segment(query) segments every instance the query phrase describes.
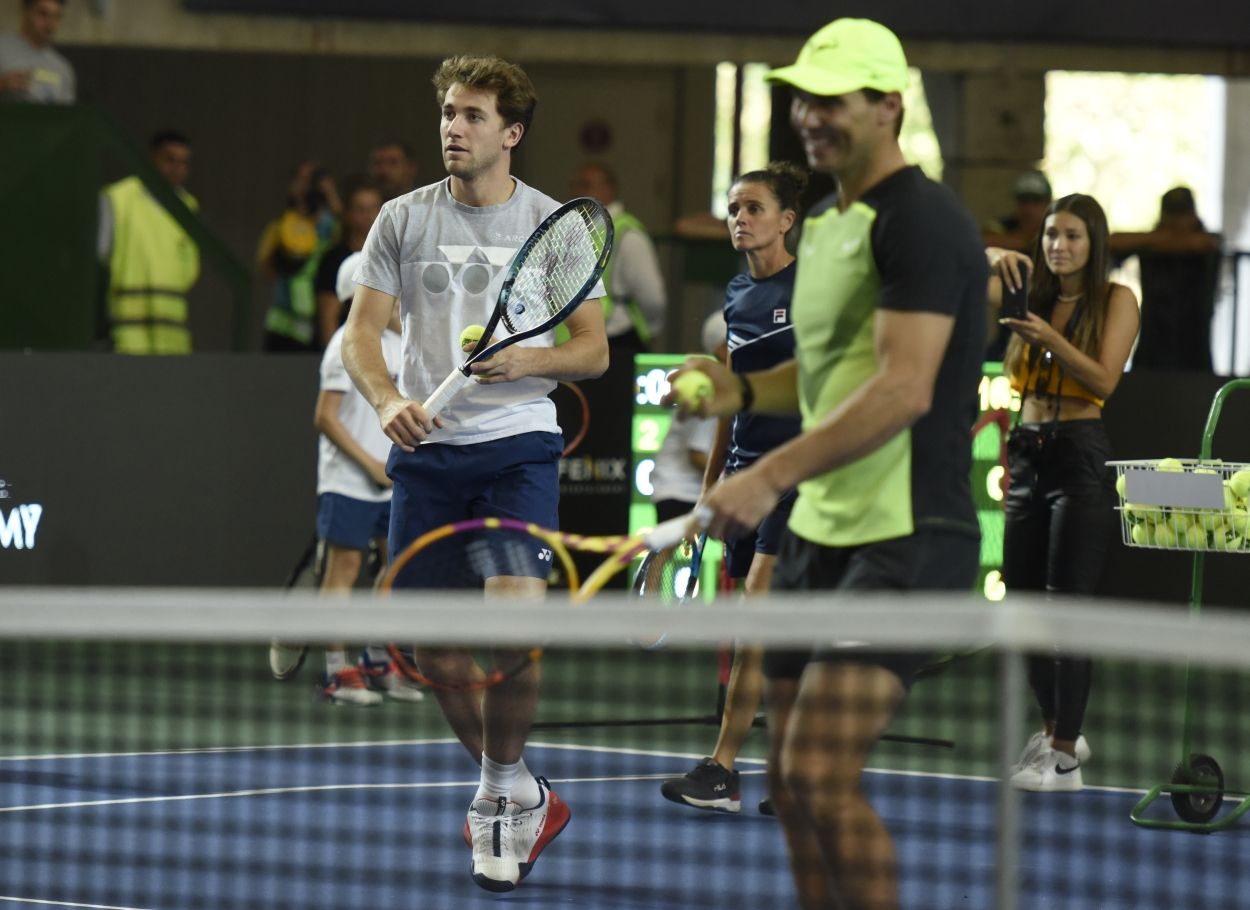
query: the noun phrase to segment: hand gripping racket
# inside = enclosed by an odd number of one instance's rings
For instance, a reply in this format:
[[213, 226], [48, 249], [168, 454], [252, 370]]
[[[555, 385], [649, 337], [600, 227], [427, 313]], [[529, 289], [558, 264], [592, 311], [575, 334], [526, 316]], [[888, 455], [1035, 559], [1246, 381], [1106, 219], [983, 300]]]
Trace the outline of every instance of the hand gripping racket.
[[[700, 595], [700, 574], [707, 535], [702, 533], [693, 539], [687, 537], [673, 546], [648, 552], [639, 565], [634, 575], [632, 590], [634, 595], [655, 605], [666, 606], [686, 606]], [[661, 633], [637, 643], [651, 651], [662, 647], [666, 640], [666, 633]]]
[[[507, 346], [548, 331], [568, 317], [600, 279], [613, 246], [614, 230], [611, 217], [602, 204], [592, 198], [580, 197], [562, 205], [539, 225], [514, 256], [499, 293], [494, 311], [477, 344], [462, 366], [452, 371], [423, 404], [430, 417], [437, 416], [472, 377], [471, 364], [490, 357]], [[508, 333], [502, 340], [491, 342], [500, 324]]]

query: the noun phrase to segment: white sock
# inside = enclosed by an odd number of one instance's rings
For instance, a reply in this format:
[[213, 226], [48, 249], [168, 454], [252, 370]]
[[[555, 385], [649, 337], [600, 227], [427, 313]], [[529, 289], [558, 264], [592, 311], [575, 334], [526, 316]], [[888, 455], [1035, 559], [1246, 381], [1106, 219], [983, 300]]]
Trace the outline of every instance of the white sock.
[[484, 754], [482, 759], [480, 783], [473, 803], [483, 800], [494, 803], [501, 797], [508, 801], [512, 799], [513, 789], [522, 763], [505, 764], [494, 761]]
[[518, 773], [512, 788], [511, 799], [526, 809], [537, 806], [542, 798], [537, 780], [532, 774], [522, 758], [518, 763]]
[[326, 650], [325, 655], [326, 669], [327, 675], [332, 675], [346, 668], [346, 658], [344, 650], [339, 649], [337, 650]]

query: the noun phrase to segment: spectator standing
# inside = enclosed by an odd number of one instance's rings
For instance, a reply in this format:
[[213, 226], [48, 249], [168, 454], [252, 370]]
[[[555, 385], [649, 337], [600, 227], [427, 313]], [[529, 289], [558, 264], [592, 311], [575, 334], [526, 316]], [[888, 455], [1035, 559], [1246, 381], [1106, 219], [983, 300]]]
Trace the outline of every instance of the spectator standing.
[[292, 174], [285, 211], [265, 228], [256, 258], [263, 274], [273, 281], [271, 299], [266, 315], [264, 349], [269, 352], [309, 352], [321, 350], [317, 338], [314, 279], [321, 257], [337, 239], [340, 204], [333, 178], [315, 162], [307, 161], [300, 164]]
[[353, 253], [360, 251], [384, 201], [381, 191], [370, 181], [360, 178], [348, 182], [343, 194], [342, 236], [338, 243], [328, 249], [321, 258], [314, 281], [316, 300], [319, 345], [324, 347], [338, 328], [344, 324], [346, 317], [345, 301], [341, 300], [336, 286], [341, 264]]
[[[989, 222], [983, 226], [983, 236], [988, 247], [1017, 252], [1029, 252], [1041, 229], [1047, 208], [1052, 201], [1052, 188], [1045, 175], [1036, 169], [1019, 174], [1013, 187], [1014, 207], [1012, 212]], [[993, 303], [987, 310], [988, 342], [984, 358], [989, 361], [1002, 361], [1011, 335], [1011, 330], [999, 322], [1000, 311]]]
[[627, 210], [619, 198], [616, 176], [606, 165], [586, 162], [577, 169], [571, 182], [572, 195], [593, 197], [605, 205], [612, 217], [615, 231], [614, 249], [604, 274], [604, 284], [609, 294], [603, 299], [606, 332], [612, 353], [631, 354], [651, 349], [651, 343], [663, 330], [666, 305], [665, 287], [654, 246], [642, 222]]
[[64, 0], [22, 0], [19, 30], [16, 34], [0, 35], [0, 100], [48, 104], [72, 104], [76, 99], [76, 81], [73, 66], [51, 46], [62, 20], [64, 9]]
[[370, 150], [368, 165], [369, 177], [382, 194], [384, 202], [410, 192], [416, 188], [418, 168], [412, 147], [407, 143], [397, 139], [388, 138], [380, 142]]
[[[101, 199], [100, 253], [109, 270], [107, 310], [113, 350], [118, 353], [141, 355], [165, 355], [188, 354], [192, 351], [187, 294], [200, 276], [199, 247], [136, 175], [106, 186]], [[156, 132], [149, 141], [152, 164], [189, 210], [198, 211], [198, 201], [184, 188], [190, 174], [192, 151], [188, 136], [172, 129]]]
[[1039, 232], [1053, 196], [1051, 185], [1045, 175], [1039, 170], [1029, 170], [1018, 175], [1013, 188], [1014, 206], [1013, 211], [987, 223], [982, 230], [987, 245], [1022, 252], [1028, 252]]
[[1133, 368], [1212, 372], [1211, 325], [1220, 264], [1220, 237], [1207, 231], [1197, 213], [1194, 195], [1188, 187], [1175, 187], [1161, 197], [1159, 221], [1153, 231], [1146, 233], [1116, 233], [1110, 237], [1111, 250], [1120, 255], [1137, 255], [1140, 263], [1142, 299], [1140, 340], [1133, 356]]

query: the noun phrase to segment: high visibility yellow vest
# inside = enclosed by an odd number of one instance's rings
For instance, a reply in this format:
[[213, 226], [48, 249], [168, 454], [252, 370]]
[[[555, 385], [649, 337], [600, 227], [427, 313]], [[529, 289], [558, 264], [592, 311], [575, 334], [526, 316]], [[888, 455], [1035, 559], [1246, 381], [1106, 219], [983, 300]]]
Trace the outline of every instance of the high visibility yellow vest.
[[[607, 293], [602, 299], [604, 318], [607, 319], [615, 306], [624, 306], [627, 310], [636, 333], [644, 345], [650, 343], [650, 333], [645, 320], [636, 302], [632, 298], [613, 297], [612, 275], [615, 257], [611, 256], [606, 266], [602, 278]], [[646, 235], [645, 225], [637, 218], [624, 210], [613, 216], [614, 233], [617, 243], [627, 231], [638, 231]]]
[[[199, 277], [200, 263], [198, 247], [161, 204], [152, 197], [139, 178], [131, 176], [105, 188], [112, 212], [112, 238], [108, 307], [114, 351], [127, 354], [189, 354], [191, 350], [186, 294]], [[193, 211], [199, 204], [190, 194], [178, 189], [179, 196]]]
[[286, 337], [302, 345], [311, 346], [316, 336], [316, 304], [315, 279], [322, 257], [338, 237], [338, 223], [325, 211], [314, 218], [289, 209], [268, 228], [262, 242], [262, 260], [272, 254], [279, 244], [288, 257], [302, 259], [302, 264], [292, 274], [279, 276], [275, 282], [269, 307], [266, 312], [264, 324], [267, 332]]
[[[601, 277], [606, 293], [601, 299], [605, 323], [615, 307], [619, 305], [627, 308], [634, 329], [640, 340], [647, 346], [650, 342], [650, 332], [645, 320], [636, 302], [632, 298], [613, 297], [612, 271], [615, 260], [614, 254], [609, 259]], [[615, 243], [618, 243], [625, 232], [635, 230], [646, 234], [646, 229], [642, 222], [630, 213], [623, 211], [613, 216]], [[560, 323], [555, 330], [555, 341], [557, 345], [564, 343], [570, 336], [567, 327]]]

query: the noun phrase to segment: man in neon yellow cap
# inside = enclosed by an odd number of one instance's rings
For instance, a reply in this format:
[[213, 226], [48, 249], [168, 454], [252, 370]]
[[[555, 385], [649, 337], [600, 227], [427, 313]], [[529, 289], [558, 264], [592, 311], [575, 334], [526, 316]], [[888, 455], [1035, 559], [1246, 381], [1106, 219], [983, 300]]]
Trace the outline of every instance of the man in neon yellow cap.
[[[908, 71], [901, 44], [890, 30], [869, 20], [838, 19], [812, 36], [793, 65], [771, 71], [769, 78], [793, 88], [791, 118], [811, 166], [837, 178], [837, 197], [814, 208], [804, 224], [792, 307], [797, 359], [766, 372], [738, 375], [706, 360], [689, 360], [682, 370], [701, 369], [712, 378], [716, 394], [698, 412], [723, 416], [746, 410], [801, 413], [803, 433], [719, 484], [705, 499], [713, 535], [757, 525], [787, 489], [799, 489], [774, 576], [774, 590], [839, 592], [848, 599], [860, 591], [971, 590], [979, 569], [979, 529], [970, 486], [971, 439], [984, 344], [987, 267], [976, 224], [954, 194], [906, 163], [898, 143]], [[787, 838], [801, 907], [886, 910], [898, 906], [893, 842], [860, 788], [866, 758], [900, 707], [915, 674], [928, 657], [861, 642], [837, 642], [817, 632], [813, 649], [766, 652], [770, 792]]]

